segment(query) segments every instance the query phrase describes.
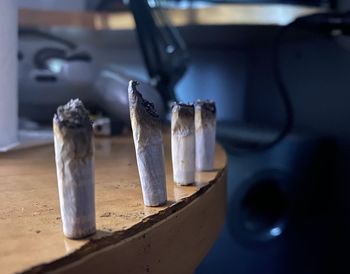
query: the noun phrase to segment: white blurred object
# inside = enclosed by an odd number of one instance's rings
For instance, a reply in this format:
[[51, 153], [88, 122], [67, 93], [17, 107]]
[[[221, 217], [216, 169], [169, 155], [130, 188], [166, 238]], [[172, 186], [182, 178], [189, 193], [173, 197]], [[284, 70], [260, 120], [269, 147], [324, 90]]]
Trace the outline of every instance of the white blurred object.
[[[86, 1], [84, 0], [18, 0], [18, 3], [20, 8], [24, 8], [42, 10], [52, 10], [71, 11], [81, 11], [85, 9]], [[11, 1], [15, 2], [14, 0]], [[5, 0], [6, 3], [7, 0]]]
[[18, 141], [18, 106], [17, 83], [17, 48], [18, 40], [17, 35], [18, 31], [17, 14], [17, 2], [12, 0], [0, 0], [0, 35], [1, 39], [0, 48], [0, 122], [0, 150], [5, 150], [17, 145]]
[[103, 118], [97, 118], [93, 123], [93, 129], [95, 136], [107, 136], [105, 137], [111, 136], [111, 121], [110, 119], [106, 117], [101, 117]]
[[17, 59], [18, 37], [18, 29], [17, 2], [13, 0], [0, 0], [0, 35], [1, 39], [0, 48], [0, 152], [5, 152], [13, 149], [17, 149], [50, 143], [53, 141], [52, 132], [51, 130], [30, 130], [24, 129], [19, 131], [18, 126], [19, 122], [18, 117], [18, 108], [17, 67], [18, 63]]
[[51, 127], [42, 127], [37, 123], [33, 121], [24, 118], [20, 118], [19, 121], [18, 138], [18, 142], [14, 145], [10, 146], [6, 146], [0, 147], [0, 153], [5, 153], [9, 151], [22, 149], [26, 148], [39, 146], [53, 143], [53, 133]]
[[23, 130], [19, 130], [18, 137], [19, 141], [14, 146], [8, 147], [0, 147], [0, 153], [8, 152], [10, 150], [16, 150], [33, 147], [45, 145], [54, 143], [53, 142], [53, 136], [52, 129], [47, 129], [33, 130], [21, 129]]

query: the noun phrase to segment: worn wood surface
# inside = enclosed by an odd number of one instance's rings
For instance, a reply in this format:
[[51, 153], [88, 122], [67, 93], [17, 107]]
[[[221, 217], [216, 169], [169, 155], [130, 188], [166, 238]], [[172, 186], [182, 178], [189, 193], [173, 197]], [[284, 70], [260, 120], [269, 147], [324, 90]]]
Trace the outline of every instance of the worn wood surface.
[[0, 257], [1, 273], [11, 273], [15, 272], [42, 273], [50, 271], [57, 273], [96, 273], [97, 269], [102, 273], [184, 273], [193, 271], [212, 245], [224, 220], [225, 204], [226, 154], [218, 145], [215, 162], [215, 172], [196, 173], [196, 185], [181, 187], [174, 184], [172, 178], [170, 147], [170, 135], [164, 135], [167, 176], [168, 203], [164, 207], [150, 208], [143, 205], [134, 149], [131, 136], [126, 136], [113, 139], [96, 139], [96, 208], [97, 234], [87, 239], [77, 241], [68, 239], [63, 236], [59, 207], [53, 145], [12, 152], [0, 155]]

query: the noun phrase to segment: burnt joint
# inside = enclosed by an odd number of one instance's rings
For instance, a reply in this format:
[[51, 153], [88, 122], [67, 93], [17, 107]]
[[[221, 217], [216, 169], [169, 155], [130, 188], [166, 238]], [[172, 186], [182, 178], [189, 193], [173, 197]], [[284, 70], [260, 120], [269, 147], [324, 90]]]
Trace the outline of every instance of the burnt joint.
[[150, 102], [143, 98], [142, 94], [137, 90], [137, 86], [139, 85], [139, 82], [135, 81], [131, 81], [131, 89], [135, 96], [134, 99], [139, 98], [136, 100], [140, 100], [140, 103], [144, 110], [153, 117], [155, 118], [159, 118], [159, 116], [156, 111], [153, 103]]
[[204, 101], [197, 101], [196, 104], [196, 108], [197, 106], [200, 107], [202, 110], [210, 112], [214, 114], [216, 114], [216, 105], [214, 101], [211, 101], [208, 100]]
[[144, 108], [145, 109], [147, 113], [149, 113], [152, 117], [159, 118], [159, 116], [156, 111], [153, 103], [150, 102], [144, 99], [143, 100], [142, 94], [140, 98], [142, 99], [141, 103]]
[[186, 118], [193, 118], [194, 116], [194, 105], [192, 104], [179, 103], [175, 103], [172, 107], [173, 112], [177, 111], [179, 113], [179, 117]]
[[54, 120], [63, 127], [72, 128], [79, 128], [88, 127], [88, 128], [92, 127], [92, 122], [90, 119], [88, 112], [81, 101], [76, 99], [77, 100], [72, 100], [67, 103], [66, 105], [58, 107], [57, 112], [54, 116]]

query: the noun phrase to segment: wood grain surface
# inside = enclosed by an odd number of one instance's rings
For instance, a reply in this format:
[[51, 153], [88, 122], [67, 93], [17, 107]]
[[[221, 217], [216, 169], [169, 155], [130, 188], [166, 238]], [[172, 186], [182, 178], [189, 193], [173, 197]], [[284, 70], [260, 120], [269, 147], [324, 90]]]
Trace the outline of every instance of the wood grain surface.
[[165, 145], [168, 200], [166, 206], [150, 208], [143, 205], [140, 184], [136, 164], [135, 153], [131, 136], [125, 136], [112, 139], [97, 139], [95, 144], [96, 150], [96, 208], [97, 234], [89, 238], [81, 240], [69, 240], [63, 236], [59, 207], [53, 144], [25, 150], [15, 151], [0, 155], [0, 257], [1, 273], [25, 272], [30, 273], [98, 273], [180, 273], [193, 272], [212, 245], [223, 223], [225, 211], [226, 155], [221, 146], [217, 146], [214, 172], [196, 173], [196, 185], [183, 187], [177, 186], [172, 181], [170, 146], [170, 136], [164, 135]]

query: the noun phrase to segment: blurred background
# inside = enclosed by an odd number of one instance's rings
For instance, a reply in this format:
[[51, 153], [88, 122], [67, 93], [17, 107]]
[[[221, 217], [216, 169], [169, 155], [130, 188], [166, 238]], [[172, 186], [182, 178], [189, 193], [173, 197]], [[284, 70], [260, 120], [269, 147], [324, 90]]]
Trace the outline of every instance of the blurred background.
[[199, 99], [211, 99], [216, 101], [218, 122], [217, 137], [229, 153], [229, 169], [226, 223], [215, 245], [195, 273], [349, 273], [346, 249], [349, 243], [350, 215], [349, 189], [350, 173], [350, 106], [350, 37], [350, 0], [258, 0], [206, 1], [30, 0], [19, 0], [19, 110], [21, 127], [39, 129], [50, 124], [55, 108], [73, 97], [80, 97], [98, 117], [107, 117], [113, 134], [119, 134], [128, 124], [126, 88], [128, 79], [138, 79], [144, 86], [145, 96], [154, 102], [166, 120], [168, 107], [172, 100], [191, 101]]

